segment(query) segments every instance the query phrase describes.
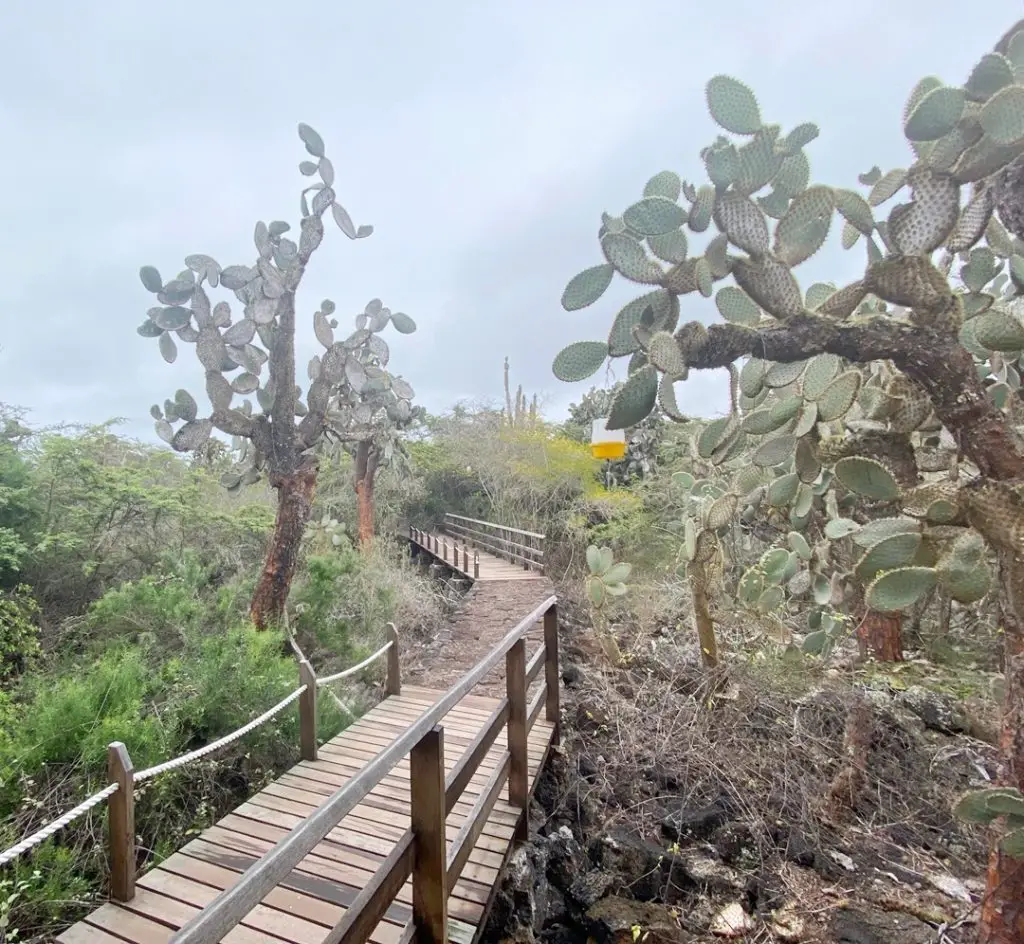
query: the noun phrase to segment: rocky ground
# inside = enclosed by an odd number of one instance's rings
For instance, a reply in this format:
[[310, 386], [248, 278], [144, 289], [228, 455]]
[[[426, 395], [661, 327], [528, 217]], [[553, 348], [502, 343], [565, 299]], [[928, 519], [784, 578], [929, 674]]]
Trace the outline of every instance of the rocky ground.
[[959, 793], [995, 774], [987, 707], [941, 691], [923, 660], [872, 676], [861, 669], [737, 661], [713, 686], [690, 650], [669, 639], [652, 639], [634, 647], [627, 668], [610, 668], [589, 631], [571, 633], [563, 646], [565, 736], [537, 790], [531, 812], [531, 842], [514, 852], [483, 940], [495, 942], [704, 942], [730, 940], [864, 944], [916, 944], [971, 941], [985, 862], [985, 836], [953, 819], [951, 809]]

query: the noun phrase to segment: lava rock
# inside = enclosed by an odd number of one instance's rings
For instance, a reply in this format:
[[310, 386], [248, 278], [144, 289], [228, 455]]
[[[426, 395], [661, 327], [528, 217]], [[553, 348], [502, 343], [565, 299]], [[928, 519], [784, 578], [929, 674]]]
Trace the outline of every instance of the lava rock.
[[645, 933], [644, 944], [686, 944], [694, 940], [691, 935], [679, 928], [677, 920], [670, 910], [662, 906], [614, 896], [600, 900], [585, 913], [588, 929], [598, 944], [633, 944], [634, 939], [633, 928], [638, 926]]
[[707, 838], [714, 830], [723, 825], [729, 820], [732, 810], [732, 805], [727, 796], [722, 795], [712, 803], [703, 807], [691, 809], [684, 809], [666, 814], [661, 822], [661, 828], [664, 835], [675, 841], [693, 838], [700, 839]]
[[967, 732], [970, 726], [969, 720], [963, 707], [952, 697], [928, 690], [920, 686], [911, 686], [899, 695], [899, 702], [919, 718], [927, 729], [948, 735]]
[[831, 932], [837, 944], [928, 944], [936, 939], [934, 929], [919, 919], [901, 912], [886, 912], [865, 906], [841, 908], [832, 915]]
[[570, 898], [584, 908], [589, 908], [602, 898], [615, 883], [615, 877], [603, 871], [596, 870], [581, 875], [576, 878], [568, 890]]

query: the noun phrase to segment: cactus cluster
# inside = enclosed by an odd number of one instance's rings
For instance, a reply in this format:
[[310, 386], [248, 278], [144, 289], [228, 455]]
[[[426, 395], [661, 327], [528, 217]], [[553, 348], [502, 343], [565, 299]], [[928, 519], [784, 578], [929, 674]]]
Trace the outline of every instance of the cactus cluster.
[[[1024, 30], [979, 63], [961, 88], [927, 77], [912, 90], [904, 111], [904, 132], [916, 158], [909, 168], [882, 172], [877, 166], [859, 177], [859, 190], [813, 184], [806, 148], [819, 134], [813, 123], [789, 130], [763, 122], [755, 94], [732, 76], [716, 76], [705, 87], [709, 114], [726, 133], [701, 152], [709, 182], [698, 187], [665, 170], [648, 180], [640, 199], [617, 217], [605, 214], [598, 235], [605, 261], [570, 279], [561, 302], [570, 311], [597, 303], [617, 274], [649, 289], [617, 313], [606, 341], [578, 341], [555, 356], [554, 374], [564, 380], [586, 379], [610, 357], [629, 357], [628, 376], [611, 405], [608, 428], [632, 427], [659, 405], [671, 418], [682, 419], [674, 388], [694, 368], [727, 365], [731, 341], [785, 324], [809, 338], [829, 337], [840, 326], [880, 320], [946, 337], [956, 336], [974, 358], [978, 375], [998, 408], [1015, 411], [1024, 363], [1024, 324], [1013, 298], [1024, 290], [1024, 241], [1003, 226], [996, 211], [1000, 175], [1024, 154], [1024, 123], [1015, 107], [1024, 97]], [[970, 526], [970, 497], [961, 487], [961, 468], [925, 389], [885, 359], [862, 366], [832, 352], [777, 362], [749, 356], [733, 374], [733, 407], [729, 414], [705, 425], [694, 443], [697, 457], [719, 467], [729, 483], [691, 482], [691, 500], [700, 507], [684, 523], [684, 558], [696, 561], [736, 511], [747, 523], [764, 514], [789, 531], [785, 547], [771, 548], [740, 582], [740, 599], [768, 613], [794, 594], [816, 600], [806, 648], [819, 651], [841, 629], [840, 609], [853, 581], [862, 583], [869, 607], [887, 613], [911, 606], [938, 585], [956, 601], [974, 602], [986, 594], [993, 577], [985, 541]], [[838, 219], [844, 248], [865, 245], [865, 276], [847, 287], [818, 282], [802, 291], [792, 270], [820, 249]], [[680, 324], [680, 298], [697, 293], [713, 300], [727, 331], [695, 321]], [[835, 571], [834, 541], [856, 562], [848, 571]], [[915, 466], [909, 478], [895, 466], [907, 450]], [[691, 242], [713, 226], [716, 231], [696, 255]], [[879, 208], [904, 192], [908, 198], [881, 217]]]
[[[280, 450], [282, 433], [300, 453], [313, 449], [323, 436], [347, 440], [364, 435], [386, 418], [402, 424], [412, 415], [413, 388], [403, 379], [388, 372], [389, 346], [380, 334], [389, 324], [402, 335], [414, 332], [417, 325], [407, 314], [391, 311], [375, 298], [355, 318], [354, 331], [336, 339], [335, 303], [325, 298], [311, 320], [314, 334], [325, 350], [309, 361], [307, 392], [294, 382], [295, 295], [310, 257], [324, 238], [323, 218], [329, 210], [339, 228], [353, 241], [371, 235], [372, 226], [355, 226], [346, 210], [336, 201], [333, 166], [326, 155], [322, 138], [309, 125], [299, 124], [299, 134], [311, 158], [298, 165], [302, 175], [320, 178], [302, 190], [299, 242], [288, 237], [291, 228], [285, 221], [257, 222], [254, 233], [256, 264], [222, 266], [210, 256], [198, 254], [185, 257], [185, 269], [166, 282], [154, 266], [143, 266], [139, 278], [158, 303], [137, 330], [141, 336], [156, 339], [165, 362], [174, 363], [180, 343], [194, 344], [197, 358], [205, 371], [210, 413], [202, 417], [195, 397], [184, 389], [150, 410], [158, 436], [178, 451], [191, 451], [203, 446], [215, 430], [230, 435], [241, 460], [237, 468], [223, 476], [223, 483], [230, 491], [258, 481], [270, 455]], [[220, 287], [233, 292], [242, 310], [238, 318], [227, 301], [212, 302], [208, 290]]]
[[[722, 135], [701, 152], [710, 183], [697, 186], [666, 170], [649, 179], [640, 199], [617, 217], [604, 213], [598, 236], [605, 261], [570, 279], [561, 301], [567, 311], [597, 303], [617, 274], [651, 289], [619, 310], [606, 341], [578, 341], [557, 354], [552, 368], [558, 378], [572, 382], [592, 376], [609, 357], [629, 356], [628, 379], [612, 411], [613, 427], [634, 425], [658, 403], [672, 416], [679, 414], [674, 387], [714, 344], [703, 324], [693, 321], [680, 325], [680, 296], [695, 293], [712, 297], [724, 321], [752, 329], [795, 318], [847, 319], [879, 316], [961, 333], [965, 344], [980, 357], [998, 353], [993, 382], [1014, 389], [1019, 380], [1024, 324], [1005, 304], [1016, 288], [1024, 287], [1024, 243], [1005, 229], [994, 213], [998, 174], [1024, 154], [1024, 123], [1013, 110], [1024, 96], [1024, 68], [1019, 37], [1014, 37], [1004, 53], [986, 55], [960, 89], [926, 77], [912, 91], [905, 109], [904, 130], [917, 159], [910, 168], [883, 172], [877, 167], [858, 178], [865, 192], [813, 184], [805, 147], [819, 135], [815, 124], [802, 124], [783, 135], [781, 126], [763, 123], [756, 97], [732, 76], [716, 76], [706, 85], [707, 104], [713, 120], [741, 141]], [[844, 288], [819, 283], [802, 292], [791, 270], [820, 249], [838, 218], [846, 249], [863, 241], [868, 259], [864, 278]], [[840, 415], [852, 402], [849, 376], [820, 403], [826, 415]], [[945, 277], [958, 254], [965, 291], [953, 293]], [[690, 240], [713, 225], [717, 231], [700, 254], [692, 254]], [[911, 199], [893, 206], [886, 219], [875, 219], [878, 208], [905, 191]], [[961, 191], [970, 185], [973, 192], [961, 206]], [[736, 284], [714, 287], [730, 275]], [[942, 248], [938, 264], [930, 256]]]

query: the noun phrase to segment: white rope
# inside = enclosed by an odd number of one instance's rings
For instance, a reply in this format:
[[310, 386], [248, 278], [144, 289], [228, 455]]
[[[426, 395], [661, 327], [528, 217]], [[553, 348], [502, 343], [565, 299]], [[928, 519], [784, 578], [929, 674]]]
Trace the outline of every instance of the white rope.
[[149, 779], [160, 774], [180, 767], [209, 754], [236, 740], [258, 727], [290, 705], [305, 691], [305, 686], [301, 686], [276, 705], [244, 726], [212, 743], [187, 754], [136, 773], [134, 779], [138, 782]]
[[46, 840], [97, 805], [114, 794], [119, 788], [118, 783], [112, 783], [80, 804], [0, 854], [0, 866], [5, 865]]
[[358, 664], [333, 675], [327, 676], [317, 679], [318, 686], [322, 686], [341, 679], [351, 676], [367, 666], [385, 653], [393, 645], [393, 641], [389, 641], [377, 651]]

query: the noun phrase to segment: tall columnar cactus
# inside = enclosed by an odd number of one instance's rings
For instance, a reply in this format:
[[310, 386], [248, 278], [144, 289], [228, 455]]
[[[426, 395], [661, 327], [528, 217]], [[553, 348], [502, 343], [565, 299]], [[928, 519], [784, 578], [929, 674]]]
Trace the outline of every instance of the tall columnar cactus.
[[[736, 468], [732, 498], [746, 511], [746, 495], [761, 487], [761, 500], [788, 512], [796, 534], [817, 499], [827, 501], [833, 539], [854, 540], [862, 551], [855, 568], [866, 583], [866, 603], [882, 612], [899, 612], [938, 584], [965, 600], [985, 591], [990, 554], [996, 560], [1005, 644], [1006, 684], [1000, 786], [1024, 789], [1024, 445], [1020, 423], [1020, 373], [1024, 365], [1024, 321], [1013, 298], [1024, 290], [1024, 25], [1022, 20], [977, 64], [961, 87], [928, 76], [912, 89], [904, 111], [903, 128], [913, 154], [909, 168], [865, 172], [852, 190], [813, 183], [805, 149], [819, 134], [810, 122], [787, 131], [763, 121], [755, 94], [735, 77], [715, 76], [705, 88], [709, 112], [725, 133], [701, 152], [709, 182], [696, 186], [667, 170], [650, 178], [640, 199], [617, 217], [604, 214], [599, 236], [604, 261], [570, 280], [562, 304], [572, 311], [596, 303], [616, 274], [645, 287], [645, 293], [618, 312], [607, 341], [580, 341], [557, 354], [553, 372], [567, 382], [595, 374], [607, 357], [629, 357], [628, 378], [612, 404], [610, 427], [637, 424], [658, 403], [668, 415], [681, 418], [675, 387], [693, 370], [727, 368], [741, 360], [740, 391], [729, 415], [703, 428], [699, 453], [725, 466], [756, 443], [752, 469]], [[984, 942], [1024, 942], [1024, 863], [994, 844], [980, 935]], [[792, 270], [822, 247], [838, 219], [844, 247], [866, 250], [864, 275], [849, 286], [813, 285], [803, 292]], [[934, 449], [936, 434], [954, 445], [956, 463], [937, 477], [920, 468], [904, 481], [907, 437]], [[794, 561], [773, 553], [747, 594], [775, 598]], [[695, 294], [715, 299], [721, 322], [680, 321], [680, 298]], [[853, 496], [886, 511], [881, 520], [846, 525], [839, 507]], [[693, 253], [692, 240], [714, 226], [701, 252]], [[798, 560], [809, 551], [795, 538], [791, 550]]]
[[[334, 171], [319, 134], [302, 123], [298, 133], [314, 161], [305, 160], [298, 166], [302, 175], [320, 178], [302, 190], [299, 242], [288, 237], [289, 223], [258, 221], [253, 235], [258, 257], [253, 265], [222, 266], [207, 254], [186, 256], [186, 268], [167, 282], [152, 265], [139, 270], [142, 283], [158, 300], [137, 333], [157, 340], [163, 360], [174, 364], [181, 343], [194, 345], [197, 358], [205, 370], [205, 385], [211, 411], [202, 417], [196, 397], [184, 390], [151, 409], [158, 435], [180, 452], [201, 448], [216, 430], [231, 436], [240, 458], [239, 467], [223, 476], [223, 484], [232, 492], [265, 476], [278, 493], [278, 512], [273, 540], [251, 603], [251, 617], [260, 628], [282, 615], [316, 484], [317, 448], [322, 441], [370, 442], [385, 419], [401, 424], [411, 416], [412, 386], [387, 371], [389, 347], [379, 334], [390, 324], [402, 335], [415, 331], [415, 321], [373, 299], [355, 319], [355, 331], [336, 340], [335, 303], [325, 298], [313, 316], [313, 334], [325, 350], [309, 362], [306, 396], [296, 381], [296, 294], [311, 256], [321, 244], [327, 212], [352, 241], [370, 236], [372, 226], [355, 226], [346, 210], [335, 200]], [[243, 311], [236, 318], [228, 301], [212, 302], [208, 290], [220, 287], [233, 292]]]

